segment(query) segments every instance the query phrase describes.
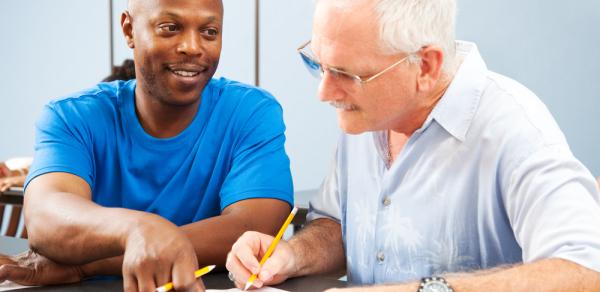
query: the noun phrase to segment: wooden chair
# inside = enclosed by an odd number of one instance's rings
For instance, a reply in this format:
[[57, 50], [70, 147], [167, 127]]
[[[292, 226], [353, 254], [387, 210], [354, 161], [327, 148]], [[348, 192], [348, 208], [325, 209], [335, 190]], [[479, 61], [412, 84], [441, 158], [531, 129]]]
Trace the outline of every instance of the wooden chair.
[[[0, 235], [14, 237], [27, 238], [27, 232], [24, 224], [22, 224], [23, 218], [22, 209], [23, 211], [23, 195], [22, 190], [11, 190], [4, 193], [0, 194]], [[4, 220], [7, 220], [6, 229], [1, 229], [5, 224]], [[22, 229], [18, 227], [22, 225]]]

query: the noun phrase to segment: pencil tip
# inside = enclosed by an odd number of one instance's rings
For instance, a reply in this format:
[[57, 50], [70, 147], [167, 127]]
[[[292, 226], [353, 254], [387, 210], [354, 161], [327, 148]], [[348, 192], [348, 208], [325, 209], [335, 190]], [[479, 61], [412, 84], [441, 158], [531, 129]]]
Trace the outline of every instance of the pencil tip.
[[245, 287], [244, 290], [245, 291], [246, 291], [251, 287], [252, 283], [251, 282], [247, 282]]

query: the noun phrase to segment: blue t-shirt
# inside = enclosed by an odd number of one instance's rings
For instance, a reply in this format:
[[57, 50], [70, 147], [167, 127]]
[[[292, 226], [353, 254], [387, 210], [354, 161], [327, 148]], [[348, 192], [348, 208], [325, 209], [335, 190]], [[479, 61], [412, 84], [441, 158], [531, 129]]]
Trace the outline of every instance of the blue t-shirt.
[[159, 214], [177, 225], [181, 225], [219, 215], [226, 206], [241, 200], [255, 198], [274, 198], [293, 204], [293, 190], [289, 162], [284, 147], [285, 137], [281, 106], [270, 94], [258, 88], [221, 78], [211, 80], [204, 89], [199, 110], [191, 124], [177, 136], [165, 139], [155, 138], [144, 131], [136, 115], [134, 96], [136, 81], [101, 83], [93, 88], [67, 97], [52, 101], [45, 107], [36, 127], [35, 158], [25, 185], [39, 175], [52, 172], [65, 172], [79, 176], [91, 186], [93, 202], [108, 207], [121, 207]]

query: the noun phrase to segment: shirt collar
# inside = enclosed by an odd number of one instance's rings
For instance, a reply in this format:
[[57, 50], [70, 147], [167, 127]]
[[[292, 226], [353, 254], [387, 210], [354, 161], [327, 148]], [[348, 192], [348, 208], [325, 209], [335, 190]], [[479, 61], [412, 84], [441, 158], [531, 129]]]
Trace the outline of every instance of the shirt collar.
[[464, 141], [479, 104], [480, 97], [484, 89], [486, 79], [488, 70], [486, 65], [478, 51], [477, 47], [474, 43], [457, 41], [456, 46], [457, 56], [459, 61], [463, 56], [463, 61], [446, 91], [427, 119], [422, 129], [424, 129], [434, 120], [449, 133], [460, 141]]

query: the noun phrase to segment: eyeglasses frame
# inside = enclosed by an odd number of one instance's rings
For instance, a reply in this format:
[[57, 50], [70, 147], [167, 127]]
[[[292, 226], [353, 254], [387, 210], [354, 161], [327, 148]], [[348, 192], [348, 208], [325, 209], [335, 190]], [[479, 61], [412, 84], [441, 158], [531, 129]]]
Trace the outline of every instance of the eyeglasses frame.
[[[297, 50], [298, 53], [312, 61], [313, 63], [318, 65], [321, 72], [321, 77], [325, 71], [333, 72], [335, 74], [339, 75], [343, 75], [349, 77], [360, 84], [365, 84], [379, 77], [405, 61], [411, 56], [415, 55], [415, 53], [411, 53], [403, 58], [387, 67], [381, 71], [369, 77], [361, 77], [355, 74], [351, 73], [332, 67], [326, 65], [326, 67], [320, 62], [315, 59], [315, 57], [311, 56], [304, 50], [311, 42], [311, 40], [309, 40], [301, 45]], [[306, 63], [306, 62], [303, 57], [303, 62]]]

